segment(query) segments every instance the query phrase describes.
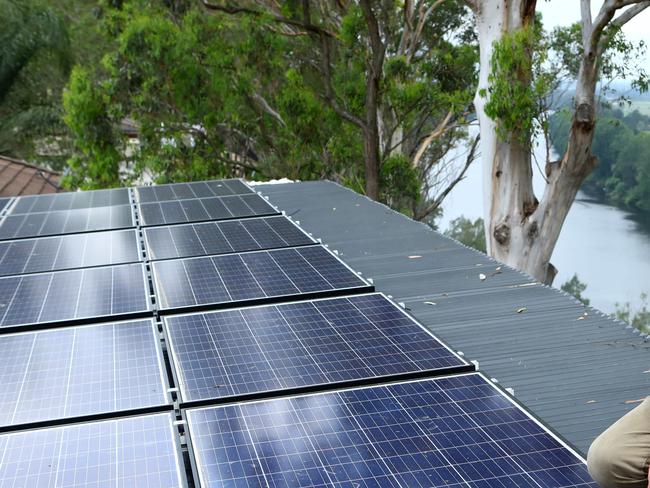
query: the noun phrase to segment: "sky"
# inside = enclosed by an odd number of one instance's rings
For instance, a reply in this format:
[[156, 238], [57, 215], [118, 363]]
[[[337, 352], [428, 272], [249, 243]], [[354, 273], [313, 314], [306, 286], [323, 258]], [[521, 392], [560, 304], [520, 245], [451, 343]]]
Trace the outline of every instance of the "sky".
[[[580, 19], [580, 0], [537, 0], [537, 11], [542, 13], [545, 27], [548, 29], [558, 26], [564, 26], [572, 24]], [[637, 42], [643, 40], [650, 45], [650, 30], [648, 27], [650, 24], [650, 8], [648, 8], [625, 25], [623, 30], [629, 39]], [[592, 0], [592, 16], [595, 18], [603, 2], [602, 0]], [[650, 50], [646, 50], [645, 67], [646, 71], [650, 72]]]

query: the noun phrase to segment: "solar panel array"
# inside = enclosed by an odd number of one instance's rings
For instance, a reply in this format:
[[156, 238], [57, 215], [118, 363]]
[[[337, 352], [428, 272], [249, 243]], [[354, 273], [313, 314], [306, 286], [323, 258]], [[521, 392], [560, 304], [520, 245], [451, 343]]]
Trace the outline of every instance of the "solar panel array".
[[305, 232], [241, 180], [233, 179], [27, 197], [0, 200], [0, 380], [5, 388], [0, 404], [0, 486], [151, 487], [272, 486], [539, 486], [593, 487], [582, 459], [434, 335]]

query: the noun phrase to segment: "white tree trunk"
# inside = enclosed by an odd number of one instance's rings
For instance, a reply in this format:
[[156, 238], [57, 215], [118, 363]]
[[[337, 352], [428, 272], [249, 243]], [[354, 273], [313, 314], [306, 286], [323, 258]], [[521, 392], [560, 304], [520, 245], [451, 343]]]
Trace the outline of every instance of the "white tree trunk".
[[[548, 284], [552, 283], [556, 270], [549, 261], [567, 214], [582, 183], [596, 165], [596, 159], [591, 152], [596, 120], [595, 90], [599, 75], [599, 62], [610, 27], [618, 28], [650, 6], [650, 0], [604, 0], [597, 16], [592, 21], [590, 0], [581, 0], [583, 54], [577, 81], [574, 111], [566, 152], [558, 163], [546, 165], [547, 186], [540, 204], [533, 193], [530, 135], [513, 133], [504, 141], [500, 139], [495, 122], [485, 114], [486, 99], [479, 93], [488, 89], [494, 41], [500, 40], [505, 33], [510, 33], [533, 22], [536, 0], [464, 0], [475, 12], [480, 49], [480, 73], [475, 105], [481, 128], [481, 153], [484, 175], [484, 206], [485, 226], [488, 254]], [[526, 78], [530, 73], [511, 73], [512, 79]], [[629, 7], [616, 17], [624, 7]]]
[[538, 205], [533, 192], [530, 143], [522, 139], [521, 134], [515, 135], [506, 141], [498, 139], [496, 123], [485, 112], [485, 105], [489, 99], [489, 94], [482, 96], [488, 89], [494, 43], [502, 39], [503, 35], [511, 33], [523, 27], [525, 22], [526, 4], [525, 0], [489, 0], [481, 2], [475, 12], [480, 50], [480, 62], [479, 83], [475, 98], [475, 106], [480, 125], [481, 139], [481, 155], [483, 170], [483, 202], [487, 250], [488, 254], [510, 265], [539, 276], [540, 270], [530, 269], [528, 264], [529, 230], [526, 225], [522, 225]]

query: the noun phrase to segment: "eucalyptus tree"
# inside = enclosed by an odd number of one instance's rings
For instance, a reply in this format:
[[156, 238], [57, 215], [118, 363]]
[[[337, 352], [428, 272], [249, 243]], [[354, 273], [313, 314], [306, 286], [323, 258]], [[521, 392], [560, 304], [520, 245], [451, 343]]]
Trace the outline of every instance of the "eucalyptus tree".
[[[78, 152], [71, 161], [70, 185], [108, 184], [99, 180], [98, 161], [111, 168], [111, 179], [118, 181], [147, 171], [160, 180], [245, 174], [251, 177], [332, 178], [423, 220], [433, 214], [452, 186], [458, 182], [475, 154], [472, 150], [459, 171], [453, 171], [441, 158], [465, 136], [464, 127], [475, 84], [476, 48], [466, 9], [456, 3], [433, 0], [406, 2], [365, 0], [346, 2], [306, 1], [209, 3], [176, 2], [173, 11], [163, 2], [123, 1], [106, 23], [117, 45], [105, 58], [101, 68], [81, 68], [74, 74], [66, 100], [67, 121], [75, 134]], [[125, 162], [125, 142], [114, 129], [123, 117], [135, 118], [140, 127], [140, 146]]]
[[[596, 89], [604, 70], [612, 71], [612, 52], [626, 52], [630, 45], [621, 41], [620, 30], [623, 25], [650, 6], [650, 0], [603, 0], [594, 16], [590, 0], [580, 0], [581, 22], [568, 35], [568, 42], [559, 42], [558, 53], [574, 78], [576, 87], [567, 147], [560, 160], [546, 164], [545, 171], [546, 185], [540, 201], [534, 193], [532, 182], [533, 171], [531, 158], [532, 138], [540, 110], [539, 99], [549, 87], [544, 73], [538, 70], [545, 64], [544, 51], [549, 45], [539, 49], [540, 38], [536, 23], [536, 0], [464, 0], [474, 12], [480, 50], [479, 82], [474, 101], [480, 125], [484, 189], [484, 212], [488, 254], [533, 276], [542, 282], [551, 283], [556, 273], [550, 259], [565, 218], [582, 183], [596, 165], [596, 159], [591, 150], [597, 115]], [[645, 77], [641, 76], [638, 86], [646, 88]]]

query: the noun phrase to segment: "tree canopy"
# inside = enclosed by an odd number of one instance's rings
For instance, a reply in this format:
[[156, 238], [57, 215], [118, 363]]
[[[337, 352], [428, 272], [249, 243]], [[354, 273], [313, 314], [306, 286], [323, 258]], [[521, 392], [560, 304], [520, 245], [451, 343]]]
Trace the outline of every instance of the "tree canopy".
[[[255, 178], [286, 177], [297, 179], [332, 178], [367, 194], [369, 178], [375, 178], [379, 193], [375, 197], [420, 219], [433, 214], [452, 185], [460, 180], [475, 151], [457, 173], [441, 158], [464, 138], [474, 84], [476, 52], [463, 6], [427, 0], [405, 20], [399, 2], [389, 2], [364, 13], [363, 2], [306, 12], [288, 1], [278, 9], [254, 2], [242, 9], [211, 5], [203, 9], [193, 2], [171, 8], [168, 2], [145, 2], [137, 0], [122, 2], [106, 14], [102, 24], [114, 41], [98, 67], [79, 65], [72, 74], [64, 103], [67, 123], [74, 136], [76, 154], [71, 158], [66, 185], [88, 188], [124, 184], [146, 174], [160, 182], [237, 175]], [[382, 32], [382, 60], [380, 73], [374, 75], [372, 59], [374, 26]], [[138, 125], [138, 146], [131, 145], [118, 128], [126, 117]], [[376, 75], [377, 91], [375, 99], [368, 100], [369, 80]], [[369, 150], [377, 156], [375, 173], [368, 173]]]

